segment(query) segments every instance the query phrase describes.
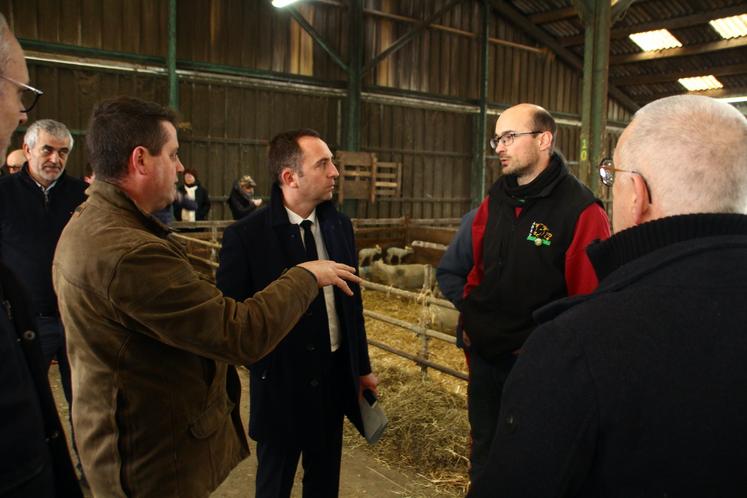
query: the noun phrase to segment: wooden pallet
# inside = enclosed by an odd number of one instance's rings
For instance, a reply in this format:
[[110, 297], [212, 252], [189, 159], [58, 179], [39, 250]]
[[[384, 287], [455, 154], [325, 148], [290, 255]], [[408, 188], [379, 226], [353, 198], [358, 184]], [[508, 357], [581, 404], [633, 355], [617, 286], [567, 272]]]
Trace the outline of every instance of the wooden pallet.
[[339, 182], [338, 199], [341, 204], [346, 199], [367, 200], [374, 203], [377, 196], [395, 197], [401, 195], [401, 163], [385, 162], [379, 162], [373, 153], [345, 151], [338, 151], [336, 155], [336, 163], [340, 173]]

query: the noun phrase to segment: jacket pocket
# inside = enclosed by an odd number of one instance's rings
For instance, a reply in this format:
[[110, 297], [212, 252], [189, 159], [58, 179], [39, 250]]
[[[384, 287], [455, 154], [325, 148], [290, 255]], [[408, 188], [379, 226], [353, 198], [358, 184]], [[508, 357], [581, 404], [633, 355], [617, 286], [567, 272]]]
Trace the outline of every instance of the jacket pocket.
[[214, 433], [225, 423], [229, 421], [229, 416], [235, 405], [227, 397], [223, 397], [212, 404], [190, 424], [189, 429], [192, 435], [198, 439], [205, 439], [209, 437]]

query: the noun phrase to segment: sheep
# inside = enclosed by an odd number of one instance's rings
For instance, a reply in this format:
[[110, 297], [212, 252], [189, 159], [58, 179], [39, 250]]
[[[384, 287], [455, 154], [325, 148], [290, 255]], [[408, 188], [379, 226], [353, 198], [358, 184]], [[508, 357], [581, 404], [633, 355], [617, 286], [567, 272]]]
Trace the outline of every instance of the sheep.
[[367, 266], [371, 264], [376, 260], [381, 258], [382, 248], [378, 244], [371, 248], [364, 248], [359, 251], [359, 262], [358, 260], [359, 267]]
[[392, 265], [401, 264], [406, 256], [414, 253], [413, 247], [406, 245], [404, 249], [396, 247], [391, 247], [387, 249], [386, 254], [386, 263]]
[[428, 304], [428, 310], [429, 326], [434, 329], [454, 336], [459, 318], [459, 311], [432, 304]]
[[377, 260], [371, 266], [369, 275], [372, 281], [381, 283], [401, 289], [411, 290], [432, 289], [435, 283], [435, 272], [432, 266], [423, 264], [388, 265], [381, 260]]

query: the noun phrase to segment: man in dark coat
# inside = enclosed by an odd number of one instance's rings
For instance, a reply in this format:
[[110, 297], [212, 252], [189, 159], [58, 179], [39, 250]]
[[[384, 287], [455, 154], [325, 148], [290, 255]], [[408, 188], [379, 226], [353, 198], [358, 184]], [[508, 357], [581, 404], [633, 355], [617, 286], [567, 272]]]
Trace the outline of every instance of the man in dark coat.
[[73, 138], [65, 124], [49, 119], [35, 121], [25, 133], [23, 148], [27, 161], [20, 172], [0, 182], [0, 255], [7, 266], [11, 268], [28, 289], [32, 302], [45, 361], [49, 365], [53, 359], [57, 359], [65, 398], [70, 403], [72, 399], [70, 369], [66, 351], [64, 330], [59, 316], [57, 299], [52, 284], [52, 260], [60, 234], [78, 205], [85, 201], [86, 182], [68, 175], [65, 170], [66, 163], [73, 146]]
[[747, 404], [747, 215], [747, 119], [731, 106], [706, 97], [686, 95], [660, 99], [639, 110], [619, 140], [613, 159], [600, 164], [601, 180], [613, 189], [613, 238], [591, 245], [587, 251], [599, 278], [599, 287], [593, 294], [552, 303], [534, 315], [542, 325], [531, 335], [505, 386], [502, 407], [488, 465], [473, 484], [471, 497], [654, 497], [744, 497], [747, 492], [747, 432], [744, 427]]
[[[303, 454], [304, 496], [334, 497], [338, 494], [343, 418], [345, 414], [360, 430], [361, 420], [358, 401], [363, 389], [375, 390], [377, 381], [371, 372], [359, 287], [351, 285], [355, 294], [351, 298], [332, 290], [321, 292], [291, 333], [266, 357], [250, 366], [251, 377], [249, 435], [257, 441], [258, 465], [256, 487], [257, 497], [288, 497], [290, 493], [299, 458]], [[338, 173], [329, 149], [314, 130], [296, 130], [278, 135], [271, 141], [269, 154], [270, 172], [275, 181], [269, 205], [225, 230], [216, 284], [230, 297], [243, 299], [262, 289], [290, 266], [310, 258], [330, 259], [356, 266], [355, 244], [350, 220], [334, 208], [331, 199]]]
[[250, 175], [244, 175], [234, 183], [227, 201], [234, 220], [242, 219], [250, 214], [262, 204], [262, 199], [258, 199], [254, 198], [254, 190], [257, 184]]
[[[71, 461], [66, 441], [48, 382], [46, 365], [43, 358], [32, 310], [23, 285], [5, 264], [0, 262], [0, 496], [4, 498], [29, 498], [82, 497]], [[21, 48], [8, 26], [4, 16], [0, 14], [0, 111], [0, 156], [4, 156], [13, 130], [20, 124], [25, 123], [35, 100], [20, 99], [20, 90], [27, 88], [29, 77]]]

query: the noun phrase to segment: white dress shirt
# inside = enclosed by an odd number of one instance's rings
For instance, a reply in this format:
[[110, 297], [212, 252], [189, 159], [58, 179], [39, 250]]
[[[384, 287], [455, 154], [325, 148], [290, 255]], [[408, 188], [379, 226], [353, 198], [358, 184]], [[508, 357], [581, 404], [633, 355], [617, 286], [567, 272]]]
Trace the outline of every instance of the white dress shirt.
[[[325, 302], [329, 325], [330, 343], [332, 352], [337, 351], [340, 346], [339, 320], [336, 311], [333, 288], [331, 285], [323, 287]], [[299, 225], [299, 229], [302, 244], [304, 244], [303, 233], [300, 223], [306, 219], [312, 222], [311, 228], [314, 238], [319, 259], [328, 260], [329, 258], [317, 219], [315, 210], [305, 219], [284, 206], [286, 210], [291, 224]]]

